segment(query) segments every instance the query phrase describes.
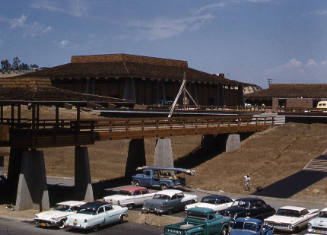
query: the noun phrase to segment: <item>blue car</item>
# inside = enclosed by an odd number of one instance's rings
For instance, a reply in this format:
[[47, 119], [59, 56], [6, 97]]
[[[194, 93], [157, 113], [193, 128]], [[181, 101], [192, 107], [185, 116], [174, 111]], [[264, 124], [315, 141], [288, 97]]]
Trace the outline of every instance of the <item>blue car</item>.
[[261, 220], [252, 218], [242, 218], [240, 217], [231, 222], [231, 228], [230, 235], [273, 235], [273, 228], [270, 226], [263, 225], [263, 223]]

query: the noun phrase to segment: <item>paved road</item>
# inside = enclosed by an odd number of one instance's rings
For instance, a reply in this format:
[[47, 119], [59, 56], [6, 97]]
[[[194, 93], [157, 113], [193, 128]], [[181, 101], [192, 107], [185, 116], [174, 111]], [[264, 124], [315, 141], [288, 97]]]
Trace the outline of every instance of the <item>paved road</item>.
[[[37, 227], [30, 223], [24, 222], [8, 221], [10, 220], [0, 219], [0, 235], [20, 235], [27, 234], [40, 235], [47, 234], [51, 235], [64, 234], [78, 234], [78, 231], [63, 230], [53, 229], [44, 229]], [[126, 222], [126, 223], [110, 226], [103, 228], [96, 232], [90, 232], [90, 234], [102, 235], [103, 234], [110, 234], [129, 235], [133, 234], [138, 235], [157, 235], [162, 233], [162, 229], [157, 227], [147, 225], [143, 225], [135, 224], [130, 222]]]

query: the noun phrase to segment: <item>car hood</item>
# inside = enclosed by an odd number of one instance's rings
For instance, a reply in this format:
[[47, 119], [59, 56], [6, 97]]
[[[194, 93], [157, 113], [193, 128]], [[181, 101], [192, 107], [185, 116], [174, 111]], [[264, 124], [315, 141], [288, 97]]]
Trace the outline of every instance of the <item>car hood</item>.
[[258, 232], [249, 230], [248, 230], [232, 229], [230, 233], [230, 235], [248, 235], [259, 234]]
[[62, 211], [52, 210], [50, 211], [42, 212], [35, 215], [35, 219], [39, 219], [46, 220], [56, 219], [64, 217], [68, 217], [66, 216], [74, 214], [74, 212], [66, 211]]
[[294, 224], [304, 219], [301, 217], [292, 217], [286, 216], [274, 215], [270, 217], [264, 220], [264, 221], [269, 223], [270, 222], [274, 223], [287, 224]]
[[312, 224], [312, 226], [323, 227], [327, 227], [327, 218], [317, 217], [315, 218], [309, 221], [311, 222], [308, 222]]

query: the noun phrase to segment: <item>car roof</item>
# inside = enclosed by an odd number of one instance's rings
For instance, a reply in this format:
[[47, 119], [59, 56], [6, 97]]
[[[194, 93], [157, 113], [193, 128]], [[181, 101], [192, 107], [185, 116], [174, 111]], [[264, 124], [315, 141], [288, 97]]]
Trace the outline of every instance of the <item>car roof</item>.
[[173, 171], [177, 173], [183, 173], [191, 175], [196, 175], [196, 172], [195, 171], [191, 169], [179, 168], [164, 167], [150, 166], [145, 166], [141, 167], [138, 167], [137, 170], [145, 170], [149, 169], [150, 170], [158, 170]]
[[93, 201], [95, 202], [90, 202], [85, 204], [81, 206], [81, 209], [88, 208], [90, 208], [95, 209], [95, 210], [104, 205], [110, 205], [109, 203], [102, 201]]
[[125, 187], [119, 189], [121, 190], [130, 192], [134, 192], [138, 190], [144, 190], [148, 189], [146, 187], [134, 186], [129, 186]]
[[301, 211], [307, 208], [302, 207], [292, 206], [284, 206], [279, 208], [280, 209], [285, 209], [292, 210]]
[[170, 196], [170, 197], [178, 193], [183, 193], [182, 191], [173, 189], [169, 189], [165, 190], [159, 191], [155, 194], [161, 194]]
[[247, 218], [241, 217], [237, 218], [234, 220], [237, 222], [247, 222], [261, 224], [262, 222], [261, 220], [253, 218], [245, 217]]
[[233, 200], [227, 196], [221, 195], [207, 195], [209, 196], [205, 196], [201, 199], [205, 198], [212, 199], [228, 199]]
[[327, 212], [327, 207], [322, 209], [321, 210], [321, 211], [326, 212]]
[[193, 212], [205, 214], [208, 213], [215, 213], [215, 212], [214, 210], [210, 208], [195, 207], [193, 208], [188, 209], [188, 212]]
[[58, 203], [56, 205], [71, 206], [80, 206], [86, 204], [86, 202], [82, 201], [66, 201]]

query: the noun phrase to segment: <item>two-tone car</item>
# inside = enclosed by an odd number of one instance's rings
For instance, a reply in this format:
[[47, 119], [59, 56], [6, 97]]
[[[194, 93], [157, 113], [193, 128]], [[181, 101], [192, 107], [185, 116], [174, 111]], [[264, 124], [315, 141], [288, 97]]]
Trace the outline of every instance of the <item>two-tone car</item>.
[[327, 208], [323, 208], [319, 213], [318, 216], [310, 220], [308, 224], [308, 232], [312, 234], [327, 234]]
[[117, 205], [112, 205], [106, 202], [100, 201], [93, 202], [87, 203], [85, 205], [81, 206], [80, 210], [76, 214], [68, 216], [65, 225], [70, 228], [86, 230], [91, 229], [97, 230], [98, 228], [108, 224], [120, 222], [121, 224], [123, 221], [125, 216], [128, 217], [128, 210], [126, 207], [122, 207]]
[[189, 204], [195, 203], [198, 199], [196, 195], [186, 194], [179, 190], [171, 189], [167, 189], [169, 190], [163, 190], [158, 192], [154, 195], [153, 199], [147, 200], [144, 201], [144, 204], [142, 208], [142, 213], [146, 213], [150, 212], [158, 214], [164, 214], [171, 213], [177, 211], [184, 210], [185, 206]]
[[34, 221], [37, 226], [46, 227], [57, 227], [62, 228], [65, 226], [65, 222], [68, 216], [74, 214], [79, 210], [81, 206], [85, 204], [87, 202], [79, 201], [65, 201], [63, 202], [57, 203], [54, 209], [36, 214], [34, 220]]
[[270, 216], [275, 214], [275, 209], [269, 205], [265, 203], [262, 199], [256, 198], [239, 198], [233, 202], [232, 206], [224, 210], [220, 211], [220, 213], [226, 216], [229, 216], [233, 218], [244, 217], [249, 217], [259, 219], [264, 219]]
[[208, 195], [210, 196], [206, 196], [201, 199], [201, 202], [193, 203], [195, 204], [190, 204], [185, 206], [185, 210], [189, 210], [191, 208], [198, 208], [196, 207], [203, 208], [208, 208], [212, 209], [216, 212], [229, 208], [233, 204], [233, 200], [230, 198], [226, 196], [220, 195]]
[[297, 232], [302, 230], [306, 227], [307, 227], [309, 220], [318, 215], [319, 210], [317, 209], [313, 209], [309, 210], [305, 208], [301, 207], [293, 206], [285, 206], [278, 209], [275, 215], [272, 216], [265, 219], [264, 222], [267, 225], [273, 226], [275, 230], [280, 231], [293, 232]]
[[152, 194], [147, 188], [138, 186], [127, 186], [129, 187], [125, 187], [121, 188], [117, 194], [104, 197], [104, 200], [109, 203], [114, 205], [118, 205], [128, 207], [126, 208], [131, 209], [138, 206], [142, 206], [145, 200], [150, 199], [152, 199], [155, 194], [154, 191]]

